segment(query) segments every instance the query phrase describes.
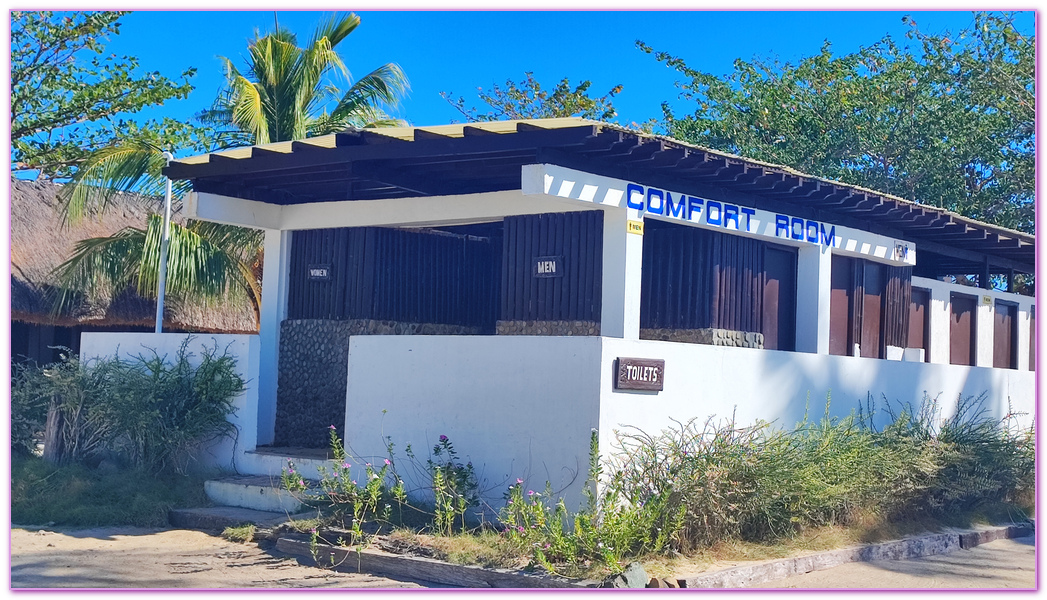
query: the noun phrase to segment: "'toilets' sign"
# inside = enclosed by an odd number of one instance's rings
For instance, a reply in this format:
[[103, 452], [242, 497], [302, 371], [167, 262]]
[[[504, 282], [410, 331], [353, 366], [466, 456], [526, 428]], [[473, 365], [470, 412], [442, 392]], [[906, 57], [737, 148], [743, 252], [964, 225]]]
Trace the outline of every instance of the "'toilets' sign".
[[[541, 164], [523, 166], [522, 189], [524, 194], [544, 194], [586, 202], [629, 209], [630, 219], [650, 217], [796, 246], [812, 244], [841, 253], [898, 265], [916, 265], [915, 246], [910, 242], [855, 229], [770, 211], [742, 206], [596, 175], [554, 165]], [[642, 233], [642, 228], [629, 232]]]

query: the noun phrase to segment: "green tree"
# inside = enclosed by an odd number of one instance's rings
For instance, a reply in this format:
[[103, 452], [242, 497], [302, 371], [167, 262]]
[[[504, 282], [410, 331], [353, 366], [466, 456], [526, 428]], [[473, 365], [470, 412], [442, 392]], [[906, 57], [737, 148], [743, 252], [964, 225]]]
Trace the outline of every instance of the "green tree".
[[13, 171], [37, 171], [40, 177], [61, 179], [69, 176], [92, 152], [124, 140], [147, 136], [158, 143], [183, 146], [201, 134], [198, 128], [169, 119], [139, 123], [126, 117], [143, 108], [186, 97], [193, 88], [189, 82], [196, 69], [186, 69], [175, 81], [156, 72], [140, 73], [138, 59], [105, 53], [105, 41], [119, 33], [119, 18], [127, 12], [56, 13], [49, 11], [11, 11], [11, 158]]
[[911, 19], [908, 39], [917, 49], [900, 46], [888, 37], [853, 54], [834, 56], [827, 41], [820, 52], [793, 65], [759, 59], [749, 62], [736, 59], [733, 72], [722, 78], [690, 68], [682, 59], [655, 50], [638, 40], [638, 47], [682, 74], [681, 97], [696, 102], [694, 113], [678, 117], [663, 103], [665, 129], [675, 138], [798, 169], [808, 173], [891, 193], [908, 199], [949, 209], [965, 215], [1024, 231], [1033, 231], [1034, 167], [1034, 39], [1015, 30], [1012, 15], [977, 13], [972, 26], [954, 36], [922, 34]]
[[588, 91], [592, 82], [586, 79], [572, 89], [569, 79], [565, 77], [550, 91], [543, 89], [531, 72], [525, 72], [526, 78], [518, 84], [508, 79], [504, 88], [495, 85], [489, 90], [478, 88], [478, 97], [492, 109], [482, 114], [477, 108], [467, 108], [463, 97], [454, 98], [450, 92], [441, 92], [441, 96], [471, 122], [485, 121], [568, 117], [575, 116], [608, 122], [617, 115], [611, 100], [623, 89], [622, 85], [615, 86], [602, 97], [594, 98], [589, 96]]
[[[298, 48], [294, 34], [282, 28], [250, 42], [247, 75], [243, 74], [226, 59], [227, 84], [214, 105], [199, 115], [200, 120], [217, 129], [213, 151], [235, 146], [288, 140], [333, 132], [352, 126], [377, 126], [402, 124], [385, 113], [383, 105], [395, 105], [409, 84], [396, 64], [387, 64], [354, 83], [344, 94], [330, 79], [331, 73], [349, 75], [334, 48], [359, 25], [360, 19], [352, 13], [333, 17], [318, 27], [307, 48]], [[260, 231], [191, 220], [185, 227], [172, 223], [167, 288], [173, 296], [213, 299], [239, 287], [251, 298], [257, 312], [260, 303], [259, 268], [262, 238]], [[92, 238], [79, 243], [73, 256], [58, 268], [58, 278], [65, 290], [62, 303], [75, 292], [94, 293], [135, 285], [141, 295], [156, 295], [156, 275], [162, 226], [160, 218], [152, 218], [146, 230], [131, 228], [106, 238]], [[69, 218], [77, 218], [94, 205], [104, 209], [118, 192], [158, 193], [163, 183], [163, 148], [148, 139], [139, 139], [96, 152], [63, 190]], [[180, 193], [188, 190], [187, 182], [177, 182]]]

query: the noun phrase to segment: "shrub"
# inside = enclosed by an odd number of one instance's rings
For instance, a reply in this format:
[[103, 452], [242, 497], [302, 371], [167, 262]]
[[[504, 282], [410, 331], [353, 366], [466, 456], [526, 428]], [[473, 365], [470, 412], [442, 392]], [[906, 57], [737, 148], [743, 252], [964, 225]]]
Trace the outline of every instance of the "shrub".
[[24, 454], [27, 448], [34, 445], [42, 414], [47, 415], [45, 457], [55, 464], [90, 462], [106, 452], [120, 455], [136, 467], [159, 470], [169, 467], [184, 474], [197, 445], [236, 431], [228, 419], [236, 396], [244, 390], [244, 383], [235, 370], [235, 359], [227, 353], [218, 354], [217, 344], [201, 354], [198, 367], [191, 364], [192, 355], [187, 349], [191, 338], [187, 338], [180, 347], [172, 364], [154, 352], [151, 357], [138, 356], [128, 361], [112, 356], [83, 363], [73, 354], [65, 355], [60, 362], [40, 368], [25, 368], [18, 373], [12, 389], [12, 421], [19, 423], [19, 435], [12, 438], [12, 445]]

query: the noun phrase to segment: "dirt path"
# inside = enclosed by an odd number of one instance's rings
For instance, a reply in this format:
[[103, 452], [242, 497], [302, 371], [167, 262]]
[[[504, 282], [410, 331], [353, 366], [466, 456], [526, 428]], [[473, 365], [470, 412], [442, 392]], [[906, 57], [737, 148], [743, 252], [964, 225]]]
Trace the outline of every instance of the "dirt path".
[[11, 532], [11, 588], [368, 588], [423, 588], [419, 583], [401, 581], [365, 574], [335, 572], [301, 565], [294, 559], [275, 551], [265, 552], [255, 544], [239, 544], [197, 531], [124, 527], [66, 530], [24, 528], [13, 526]]

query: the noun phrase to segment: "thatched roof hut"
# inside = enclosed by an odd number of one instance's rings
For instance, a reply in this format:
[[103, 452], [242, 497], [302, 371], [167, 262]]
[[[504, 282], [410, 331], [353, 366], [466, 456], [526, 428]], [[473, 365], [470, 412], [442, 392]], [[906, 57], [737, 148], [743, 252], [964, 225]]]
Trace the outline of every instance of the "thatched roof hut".
[[[123, 193], [102, 214], [89, 214], [76, 226], [64, 225], [57, 196], [60, 185], [45, 181], [28, 181], [11, 179], [11, 321], [48, 326], [75, 327], [152, 327], [155, 322], [156, 300], [140, 297], [133, 289], [123, 290], [107, 298], [91, 300], [80, 299], [59, 314], [53, 316], [54, 269], [71, 256], [76, 242], [86, 238], [108, 236], [126, 227], [145, 228], [148, 214], [162, 210], [162, 200]], [[219, 333], [253, 333], [257, 331], [254, 312], [248, 299], [241, 295], [228, 301], [208, 305], [180, 302], [174, 297], [165, 302], [165, 329]]]

